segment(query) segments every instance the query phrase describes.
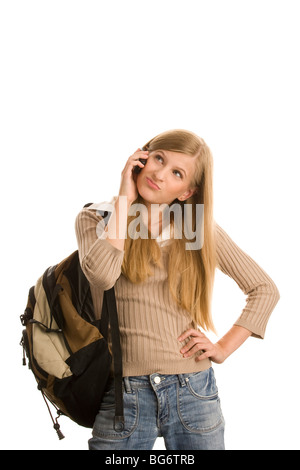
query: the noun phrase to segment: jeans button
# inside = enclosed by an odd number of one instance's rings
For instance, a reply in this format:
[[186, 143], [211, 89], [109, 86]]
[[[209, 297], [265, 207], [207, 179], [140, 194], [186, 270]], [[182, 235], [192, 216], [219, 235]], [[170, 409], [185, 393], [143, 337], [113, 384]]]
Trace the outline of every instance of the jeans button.
[[162, 379], [158, 376], [157, 375], [154, 379], [155, 384], [160, 384], [161, 380]]

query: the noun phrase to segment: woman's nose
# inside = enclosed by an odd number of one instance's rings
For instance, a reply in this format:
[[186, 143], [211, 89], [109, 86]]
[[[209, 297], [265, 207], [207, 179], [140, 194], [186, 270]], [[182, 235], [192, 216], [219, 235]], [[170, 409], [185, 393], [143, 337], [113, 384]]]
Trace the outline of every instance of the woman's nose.
[[164, 181], [165, 177], [166, 177], [166, 173], [165, 169], [159, 169], [161, 170], [157, 170], [153, 173], [154, 179], [156, 179], [158, 181]]

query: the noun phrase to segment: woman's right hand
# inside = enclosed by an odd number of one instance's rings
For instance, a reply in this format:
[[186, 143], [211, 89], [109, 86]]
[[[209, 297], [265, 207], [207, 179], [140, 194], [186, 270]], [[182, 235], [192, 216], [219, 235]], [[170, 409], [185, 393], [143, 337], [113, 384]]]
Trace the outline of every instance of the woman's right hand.
[[136, 184], [136, 178], [137, 176], [134, 172], [134, 167], [139, 166], [141, 169], [145, 167], [142, 162], [138, 159], [148, 159], [148, 151], [143, 151], [139, 148], [134, 154], [130, 156], [122, 172], [121, 177], [121, 181], [119, 193], [119, 196], [127, 196], [127, 204], [132, 204], [136, 200], [138, 196], [138, 192]]

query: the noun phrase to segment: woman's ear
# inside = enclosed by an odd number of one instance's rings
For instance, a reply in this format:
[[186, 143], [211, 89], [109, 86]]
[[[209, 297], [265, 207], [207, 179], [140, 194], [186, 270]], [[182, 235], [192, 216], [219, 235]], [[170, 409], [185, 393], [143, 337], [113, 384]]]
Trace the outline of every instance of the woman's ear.
[[178, 200], [183, 202], [184, 201], [191, 197], [191, 196], [197, 192], [198, 188], [197, 187], [193, 189], [191, 189], [187, 191], [177, 198]]

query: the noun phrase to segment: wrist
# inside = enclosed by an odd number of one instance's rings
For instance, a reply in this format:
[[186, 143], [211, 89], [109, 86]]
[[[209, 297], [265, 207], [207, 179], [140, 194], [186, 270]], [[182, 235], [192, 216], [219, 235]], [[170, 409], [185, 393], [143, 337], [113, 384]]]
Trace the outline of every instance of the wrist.
[[120, 205], [122, 208], [126, 208], [126, 206], [128, 211], [134, 201], [131, 201], [131, 199], [129, 199], [127, 195], [122, 195], [120, 192], [117, 198], [116, 203], [116, 204]]
[[220, 347], [223, 352], [225, 360], [242, 345], [251, 334], [249, 330], [239, 326], [233, 326], [229, 332], [219, 340], [216, 344]]
[[215, 345], [219, 351], [219, 355], [221, 362], [223, 362], [229, 357], [231, 353], [229, 351], [226, 347], [226, 345], [222, 344], [222, 339], [215, 343]]

